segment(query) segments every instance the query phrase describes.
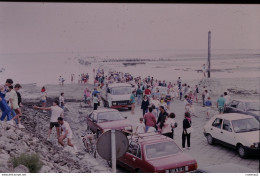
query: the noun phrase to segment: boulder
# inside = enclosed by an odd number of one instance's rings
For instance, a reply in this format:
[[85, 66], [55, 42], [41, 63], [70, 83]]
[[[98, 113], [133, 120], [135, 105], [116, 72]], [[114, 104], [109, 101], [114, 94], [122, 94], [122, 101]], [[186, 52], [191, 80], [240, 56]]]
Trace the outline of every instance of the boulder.
[[29, 169], [25, 166], [20, 164], [19, 166], [18, 164], [18, 166], [14, 168], [14, 173], [29, 173]]

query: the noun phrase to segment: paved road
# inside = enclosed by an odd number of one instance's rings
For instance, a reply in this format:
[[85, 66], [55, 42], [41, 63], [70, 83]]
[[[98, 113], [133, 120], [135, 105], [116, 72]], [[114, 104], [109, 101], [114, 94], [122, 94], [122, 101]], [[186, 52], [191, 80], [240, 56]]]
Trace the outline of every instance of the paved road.
[[[248, 167], [257, 171], [259, 171], [259, 159], [256, 157], [251, 157], [247, 159], [241, 159], [235, 150], [231, 149], [221, 145], [214, 145], [212, 146], [208, 144], [206, 138], [204, 137], [203, 130], [204, 125], [207, 123], [206, 114], [206, 108], [201, 106], [201, 103], [194, 103], [195, 109], [195, 115], [197, 116], [192, 116], [192, 125], [195, 130], [191, 135], [191, 149], [189, 150], [185, 149], [185, 151], [191, 155], [196, 159], [198, 163], [198, 167], [202, 167], [211, 165], [215, 164], [226, 163], [233, 163], [242, 165]], [[175, 120], [178, 124], [178, 126], [175, 130], [175, 135], [174, 139], [177, 144], [181, 147], [182, 123], [184, 116], [184, 105], [183, 101], [178, 100], [174, 100], [171, 105], [169, 112], [174, 112], [176, 116]], [[135, 125], [139, 122], [139, 117], [141, 117], [142, 113], [141, 109], [137, 105], [135, 115], [131, 115], [131, 111], [121, 111], [122, 115], [127, 115], [128, 119]], [[218, 113], [214, 107], [213, 108], [211, 117]]]

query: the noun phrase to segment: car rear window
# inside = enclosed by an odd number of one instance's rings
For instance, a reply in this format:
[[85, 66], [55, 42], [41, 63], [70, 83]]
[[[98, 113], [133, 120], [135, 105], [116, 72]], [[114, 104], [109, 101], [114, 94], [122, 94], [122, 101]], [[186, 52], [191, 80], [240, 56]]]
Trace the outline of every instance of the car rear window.
[[169, 156], [177, 153], [181, 151], [181, 149], [172, 141], [167, 141], [169, 142], [164, 142], [153, 144], [146, 145], [145, 148], [146, 155], [146, 159], [151, 159], [158, 158], [166, 156]]
[[124, 119], [119, 112], [115, 111], [111, 111], [109, 112], [104, 112], [98, 113], [98, 120], [97, 118], [98, 122], [116, 121], [119, 120], [124, 120]]
[[232, 120], [232, 124], [234, 131], [234, 132], [239, 133], [243, 132], [256, 131], [260, 129], [259, 126], [259, 121], [258, 121], [254, 118], [245, 118], [247, 119]]

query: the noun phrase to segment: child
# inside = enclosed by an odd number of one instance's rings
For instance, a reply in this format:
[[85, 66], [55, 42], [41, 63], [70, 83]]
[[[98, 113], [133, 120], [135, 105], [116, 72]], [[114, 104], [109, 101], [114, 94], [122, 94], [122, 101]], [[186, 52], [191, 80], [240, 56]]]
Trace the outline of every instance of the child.
[[136, 134], [145, 133], [145, 125], [143, 121], [143, 119], [141, 116], [140, 121], [140, 122], [136, 128]]
[[208, 99], [205, 103], [205, 105], [207, 108], [207, 120], [209, 118], [210, 110], [212, 106], [212, 103], [209, 96]]

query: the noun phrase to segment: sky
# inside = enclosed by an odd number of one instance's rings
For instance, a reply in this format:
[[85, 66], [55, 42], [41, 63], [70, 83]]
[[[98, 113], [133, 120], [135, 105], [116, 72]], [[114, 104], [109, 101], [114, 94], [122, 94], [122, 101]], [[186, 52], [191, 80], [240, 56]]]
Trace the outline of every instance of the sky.
[[97, 4], [93, 3], [43, 3], [37, 2], [33, 3], [25, 2], [0, 2], [0, 54], [11, 53], [83, 52], [102, 51], [161, 50], [178, 50], [207, 49], [208, 39], [208, 31], [210, 30], [212, 34], [212, 43], [211, 45], [213, 49], [260, 49], [260, 5], [244, 5], [234, 4], [230, 5], [212, 4], [129, 4], [101, 3]]

